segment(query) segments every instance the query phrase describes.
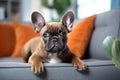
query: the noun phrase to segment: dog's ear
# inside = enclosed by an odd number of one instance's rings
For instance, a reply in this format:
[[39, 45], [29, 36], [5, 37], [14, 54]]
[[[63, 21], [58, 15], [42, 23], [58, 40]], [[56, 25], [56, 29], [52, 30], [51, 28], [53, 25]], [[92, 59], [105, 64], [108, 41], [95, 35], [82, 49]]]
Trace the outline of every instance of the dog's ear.
[[44, 27], [45, 23], [45, 20], [43, 16], [38, 12], [33, 12], [31, 16], [32, 23], [34, 24], [34, 31], [38, 33], [39, 32], [41, 32], [39, 31], [43, 28], [41, 27]]
[[67, 31], [71, 31], [73, 25], [74, 19], [74, 13], [71, 11], [69, 11], [65, 13], [62, 18], [62, 24], [69, 30]]

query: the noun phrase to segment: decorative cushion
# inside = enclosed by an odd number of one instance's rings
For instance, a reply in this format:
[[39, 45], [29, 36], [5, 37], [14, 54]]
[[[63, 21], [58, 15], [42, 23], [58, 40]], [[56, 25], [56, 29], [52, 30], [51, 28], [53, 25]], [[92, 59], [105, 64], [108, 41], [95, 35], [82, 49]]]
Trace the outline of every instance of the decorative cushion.
[[74, 26], [73, 27], [72, 31], [68, 34], [68, 42], [67, 43], [70, 49], [74, 54], [80, 58], [82, 58], [85, 53], [86, 50], [90, 39], [91, 37], [92, 31], [93, 33], [94, 24], [95, 16], [97, 15], [93, 15], [91, 16], [86, 18], [80, 21]]
[[14, 29], [11, 23], [5, 22], [1, 22], [0, 25], [0, 57], [6, 57], [11, 55], [13, 51], [15, 46], [15, 40], [16, 42], [15, 37]]
[[13, 24], [15, 28], [16, 42], [15, 49], [11, 57], [21, 57], [21, 54], [22, 48], [27, 41], [36, 36], [38, 36], [38, 34], [34, 32], [33, 27], [29, 24], [21, 23], [13, 22]]

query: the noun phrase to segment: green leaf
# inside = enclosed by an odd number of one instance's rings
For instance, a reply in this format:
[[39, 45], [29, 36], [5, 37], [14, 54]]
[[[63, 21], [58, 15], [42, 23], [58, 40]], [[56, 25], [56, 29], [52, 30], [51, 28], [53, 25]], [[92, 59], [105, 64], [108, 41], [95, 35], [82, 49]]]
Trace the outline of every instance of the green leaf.
[[120, 69], [120, 40], [119, 39], [115, 39], [112, 46], [112, 60], [117, 68]]
[[112, 36], [108, 36], [103, 40], [102, 47], [105, 53], [108, 57], [112, 58], [112, 46], [113, 42], [116, 38]]
[[120, 40], [119, 39], [115, 39], [112, 46], [112, 56], [117, 59], [120, 59]]
[[119, 70], [120, 68], [120, 58], [119, 60], [113, 57], [112, 60], [115, 65], [115, 68], [116, 66]]

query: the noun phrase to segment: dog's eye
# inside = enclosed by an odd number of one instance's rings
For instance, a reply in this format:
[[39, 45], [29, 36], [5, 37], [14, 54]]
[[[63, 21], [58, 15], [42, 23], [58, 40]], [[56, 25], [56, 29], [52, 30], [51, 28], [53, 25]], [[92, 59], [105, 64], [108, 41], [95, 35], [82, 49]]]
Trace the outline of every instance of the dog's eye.
[[48, 33], [44, 33], [43, 36], [45, 38], [46, 38], [50, 35]]
[[59, 33], [61, 36], [66, 36], [66, 33], [64, 31], [60, 30]]

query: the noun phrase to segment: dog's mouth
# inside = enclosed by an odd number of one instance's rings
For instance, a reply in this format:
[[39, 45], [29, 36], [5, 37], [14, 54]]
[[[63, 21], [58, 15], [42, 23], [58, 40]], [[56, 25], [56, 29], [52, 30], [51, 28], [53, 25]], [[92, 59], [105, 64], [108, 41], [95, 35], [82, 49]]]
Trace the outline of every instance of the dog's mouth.
[[46, 48], [46, 51], [49, 52], [53, 53], [57, 53], [64, 50], [65, 46], [61, 47], [53, 45], [49, 48]]
[[53, 45], [54, 46], [50, 46], [52, 47], [46, 51], [50, 52], [55, 53], [60, 51], [61, 49], [57, 46]]
[[51, 48], [51, 52], [59, 52], [61, 50], [58, 46], [54, 46]]

